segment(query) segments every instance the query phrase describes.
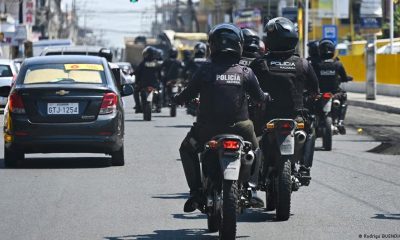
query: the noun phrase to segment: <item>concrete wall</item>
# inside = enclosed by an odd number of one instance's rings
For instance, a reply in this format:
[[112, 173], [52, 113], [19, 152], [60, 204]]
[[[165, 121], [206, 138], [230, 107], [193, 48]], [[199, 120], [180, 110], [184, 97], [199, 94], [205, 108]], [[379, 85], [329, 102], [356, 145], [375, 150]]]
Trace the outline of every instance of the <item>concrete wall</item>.
[[[388, 54], [384, 55], [377, 55], [377, 90], [378, 94], [400, 97], [400, 54]], [[366, 67], [365, 62], [364, 55], [354, 55], [350, 56], [341, 56], [340, 58], [346, 70], [347, 74], [352, 76], [354, 79], [352, 83], [345, 84], [345, 88], [350, 91], [361, 92], [365, 92]]]

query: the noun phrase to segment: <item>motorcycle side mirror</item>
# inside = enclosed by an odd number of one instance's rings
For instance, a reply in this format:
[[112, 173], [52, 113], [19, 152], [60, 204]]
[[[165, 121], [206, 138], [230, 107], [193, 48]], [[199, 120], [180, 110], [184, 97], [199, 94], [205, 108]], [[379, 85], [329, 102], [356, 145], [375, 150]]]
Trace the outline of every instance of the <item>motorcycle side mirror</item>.
[[2, 86], [4, 87], [0, 87], [0, 97], [8, 97], [10, 92], [11, 88], [10, 86]]
[[133, 89], [132, 85], [128, 84], [122, 86], [121, 96], [124, 96], [122, 97], [132, 95], [134, 93], [134, 89]]

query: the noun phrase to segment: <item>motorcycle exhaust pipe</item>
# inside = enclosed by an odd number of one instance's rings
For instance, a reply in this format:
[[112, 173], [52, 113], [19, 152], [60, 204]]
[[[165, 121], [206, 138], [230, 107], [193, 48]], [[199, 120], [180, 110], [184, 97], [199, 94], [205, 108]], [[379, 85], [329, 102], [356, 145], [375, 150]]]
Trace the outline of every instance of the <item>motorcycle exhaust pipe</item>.
[[339, 107], [341, 103], [340, 102], [338, 99], [335, 99], [333, 102], [333, 106], [335, 107]]
[[306, 140], [307, 135], [306, 134], [304, 131], [300, 130], [295, 132], [295, 137], [298, 143], [300, 144], [304, 144]]
[[249, 151], [244, 157], [245, 161], [250, 162], [251, 162], [255, 159], [255, 155], [253, 151]]

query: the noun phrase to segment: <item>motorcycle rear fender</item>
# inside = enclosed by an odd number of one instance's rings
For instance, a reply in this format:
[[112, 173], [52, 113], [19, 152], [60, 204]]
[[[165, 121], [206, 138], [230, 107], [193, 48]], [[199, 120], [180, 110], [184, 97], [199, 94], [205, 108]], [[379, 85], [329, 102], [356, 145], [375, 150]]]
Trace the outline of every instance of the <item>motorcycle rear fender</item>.
[[230, 152], [228, 153], [223, 150], [221, 150], [219, 155], [219, 159], [221, 170], [224, 180], [231, 180], [235, 181], [239, 179], [239, 175], [241, 166], [241, 156], [240, 152]]
[[322, 109], [324, 113], [328, 113], [331, 112], [332, 106], [332, 99], [331, 99], [327, 101], [322, 103]]
[[146, 100], [148, 101], [146, 102], [152, 102], [153, 101], [154, 91], [151, 91], [148, 95]]
[[282, 134], [278, 131], [275, 132], [275, 136], [281, 155], [292, 155], [294, 154], [295, 146], [294, 129], [289, 133], [291, 134]]

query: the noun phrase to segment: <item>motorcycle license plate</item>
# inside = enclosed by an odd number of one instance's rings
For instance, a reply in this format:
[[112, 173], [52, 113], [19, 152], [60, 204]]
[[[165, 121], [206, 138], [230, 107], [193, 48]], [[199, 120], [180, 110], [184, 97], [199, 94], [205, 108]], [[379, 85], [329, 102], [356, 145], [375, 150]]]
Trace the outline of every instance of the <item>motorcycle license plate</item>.
[[238, 158], [226, 157], [224, 156], [220, 158], [220, 162], [224, 177], [225, 180], [238, 180], [239, 176], [240, 168], [241, 164], [240, 157]]
[[172, 89], [172, 93], [178, 93], [179, 88], [177, 87], [179, 86], [173, 86]]
[[152, 102], [154, 93], [153, 91], [150, 93], [149, 94], [147, 97], [147, 101], [149, 102]]
[[332, 101], [332, 99], [331, 99], [327, 102], [326, 103], [323, 107], [323, 112], [327, 112], [326, 113], [331, 111]]
[[294, 137], [290, 135], [287, 135], [283, 141], [280, 145], [280, 149], [281, 155], [293, 155], [294, 153], [294, 143], [295, 145]]

